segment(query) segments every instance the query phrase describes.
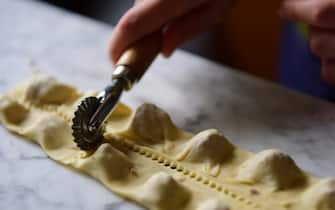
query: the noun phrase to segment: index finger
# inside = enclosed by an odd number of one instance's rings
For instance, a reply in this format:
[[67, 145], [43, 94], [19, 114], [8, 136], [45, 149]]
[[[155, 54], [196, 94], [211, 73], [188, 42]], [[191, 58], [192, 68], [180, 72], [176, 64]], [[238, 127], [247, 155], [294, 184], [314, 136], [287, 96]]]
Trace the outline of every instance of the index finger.
[[335, 1], [331, 0], [287, 0], [282, 3], [280, 10], [280, 14], [292, 20], [304, 22], [314, 26], [320, 27], [331, 28], [335, 28]]
[[161, 30], [162, 27], [173, 19], [184, 14], [184, 13], [193, 8], [206, 1], [204, 0], [192, 0], [194, 1], [186, 0], [149, 0], [143, 1], [137, 1], [135, 6], [128, 11], [121, 19], [113, 32], [112, 37], [110, 43], [110, 53], [112, 61], [115, 63], [121, 54], [125, 49], [130, 44], [146, 35], [155, 31]]

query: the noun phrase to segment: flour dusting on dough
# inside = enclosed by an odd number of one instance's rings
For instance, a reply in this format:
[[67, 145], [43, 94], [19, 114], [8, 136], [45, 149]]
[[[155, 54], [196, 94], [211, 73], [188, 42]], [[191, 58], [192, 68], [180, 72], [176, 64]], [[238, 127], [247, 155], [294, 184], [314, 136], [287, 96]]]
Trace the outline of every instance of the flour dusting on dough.
[[148, 143], [162, 143], [166, 140], [174, 140], [178, 137], [180, 130], [176, 128], [168, 114], [156, 106], [152, 104], [144, 104], [136, 109], [133, 117], [130, 122], [128, 129], [126, 132], [134, 135], [134, 138], [141, 139]]
[[126, 155], [109, 144], [106, 143], [99, 146], [99, 147], [92, 155], [87, 158], [83, 159], [79, 166], [83, 170], [88, 173], [90, 173], [95, 177], [101, 179], [106, 182], [111, 182], [120, 179], [125, 179], [129, 175], [132, 168], [133, 168], [133, 164], [129, 160]]
[[78, 94], [75, 88], [68, 85], [62, 83], [55, 79], [55, 78], [45, 74], [37, 74], [28, 82], [26, 91], [25, 95], [26, 99], [32, 101], [36, 103], [47, 104], [59, 104], [68, 102], [73, 100], [77, 98]]
[[191, 138], [186, 144], [183, 151], [177, 156], [177, 160], [183, 160], [198, 163], [204, 164], [203, 170], [208, 173], [214, 176], [218, 175], [220, 167], [226, 161], [233, 155], [234, 147], [224, 136], [214, 129], [210, 129], [199, 133]]
[[152, 205], [157, 207], [162, 210], [179, 209], [183, 209], [186, 205], [190, 198], [190, 192], [173, 178], [172, 176], [166, 173], [160, 172], [155, 174], [146, 181], [140, 188], [137, 192], [135, 196], [137, 196], [140, 201], [146, 203], [151, 206]]
[[302, 198], [302, 202], [305, 210], [334, 210], [335, 208], [335, 178], [328, 178], [330, 179], [325, 179], [316, 184], [303, 194]]
[[[136, 202], [144, 207], [154, 210], [300, 210], [335, 210], [335, 178], [317, 178], [301, 170], [289, 156], [277, 150], [267, 150], [254, 154], [234, 145], [216, 130], [211, 129], [195, 134], [188, 133], [174, 125], [169, 115], [163, 110], [152, 104], [145, 104], [134, 110], [120, 102], [114, 110], [106, 124], [103, 143], [94, 151], [90, 152], [81, 151], [74, 143], [71, 133], [71, 119], [78, 104], [83, 97], [95, 95], [90, 92], [81, 94], [76, 88], [62, 83], [54, 78], [47, 75], [37, 75], [32, 79], [20, 85], [12, 91], [5, 95], [0, 97], [0, 122], [6, 128], [38, 144], [51, 159], [85, 173], [98, 180], [115, 193], [123, 197]], [[257, 189], [257, 193], [250, 193], [251, 189]]]
[[212, 199], [205, 201], [199, 205], [197, 209], [195, 210], [231, 210], [225, 203], [222, 199], [218, 199], [219, 198], [215, 199]]
[[20, 104], [16, 102], [5, 96], [2, 96], [0, 99], [0, 109], [1, 113], [0, 117], [2, 117], [2, 121], [4, 121], [8, 123], [9, 124], [17, 125], [23, 122], [26, 118], [29, 112], [29, 110], [28, 110]]
[[258, 183], [263, 183], [268, 185], [274, 188], [275, 190], [280, 189], [284, 189], [292, 187], [295, 185], [300, 184], [304, 181], [304, 176], [300, 169], [296, 165], [295, 163], [289, 156], [278, 150], [266, 150], [257, 154], [253, 157], [248, 160], [240, 166], [238, 174], [238, 180], [251, 184]]

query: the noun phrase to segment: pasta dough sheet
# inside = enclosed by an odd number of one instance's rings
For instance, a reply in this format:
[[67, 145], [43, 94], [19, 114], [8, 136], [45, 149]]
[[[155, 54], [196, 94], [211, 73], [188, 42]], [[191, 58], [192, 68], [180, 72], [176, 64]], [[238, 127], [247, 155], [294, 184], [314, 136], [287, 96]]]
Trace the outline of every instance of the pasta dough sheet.
[[3, 126], [12, 131], [39, 145], [50, 158], [62, 164], [79, 170], [98, 180], [116, 194], [133, 201], [148, 209], [159, 210], [300, 210], [335, 210], [335, 178], [316, 178], [300, 169], [290, 157], [283, 152], [274, 149], [262, 151], [256, 154], [247, 151], [230, 142], [223, 134], [213, 128], [196, 134], [189, 133], [178, 128], [172, 121], [168, 114], [153, 104], [143, 104], [134, 111], [120, 102], [107, 121], [104, 136], [104, 142], [95, 151], [87, 152], [79, 150], [73, 142], [71, 134], [71, 121], [75, 109], [83, 98], [96, 94], [92, 92], [82, 93], [74, 87], [62, 83], [50, 76], [43, 74], [38, 74], [31, 79], [20, 84], [6, 95], [0, 97], [0, 119]]

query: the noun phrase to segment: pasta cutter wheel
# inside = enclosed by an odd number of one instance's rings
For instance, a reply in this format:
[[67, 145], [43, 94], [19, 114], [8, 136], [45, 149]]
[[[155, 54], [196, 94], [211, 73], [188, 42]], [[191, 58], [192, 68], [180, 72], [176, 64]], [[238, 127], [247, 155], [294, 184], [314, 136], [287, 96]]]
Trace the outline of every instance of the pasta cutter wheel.
[[125, 51], [121, 56], [112, 75], [112, 83], [109, 85], [95, 97], [93, 96], [86, 98], [79, 104], [72, 120], [72, 135], [76, 144], [80, 149], [90, 151], [88, 150], [93, 150], [99, 146], [103, 141], [104, 122], [107, 120], [121, 97], [123, 90], [130, 90], [135, 83], [139, 81], [157, 55], [160, 51], [161, 41], [161, 33], [153, 33], [136, 42]]
[[100, 92], [96, 97], [91, 96], [86, 98], [79, 104], [72, 120], [72, 134], [74, 138], [74, 141], [80, 149], [85, 150], [92, 150], [99, 146], [103, 139], [103, 134], [104, 128], [103, 124], [115, 106], [119, 99], [123, 91], [125, 82], [122, 78], [117, 78], [119, 79], [114, 79], [110, 85], [106, 87], [104, 91]]
[[93, 130], [89, 128], [89, 124], [90, 118], [94, 113], [97, 109], [100, 103], [98, 99], [95, 97], [87, 97], [80, 103], [77, 109], [74, 114], [74, 118], [72, 120], [73, 124], [72, 125], [72, 134], [74, 138], [74, 140], [78, 147], [82, 149], [83, 150], [89, 150], [97, 147], [101, 142], [103, 138], [101, 130]]

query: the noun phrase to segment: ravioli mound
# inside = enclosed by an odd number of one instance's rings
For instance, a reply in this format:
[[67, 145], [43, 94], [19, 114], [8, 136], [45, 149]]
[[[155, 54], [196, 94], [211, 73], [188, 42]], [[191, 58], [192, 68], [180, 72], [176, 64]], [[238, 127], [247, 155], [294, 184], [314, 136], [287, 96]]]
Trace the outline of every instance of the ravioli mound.
[[304, 193], [302, 197], [302, 202], [304, 206], [304, 209], [328, 210], [332, 210], [335, 209], [335, 178], [331, 178], [327, 179], [324, 179], [317, 183]]
[[295, 163], [289, 156], [278, 150], [272, 150], [263, 151], [257, 154], [253, 157], [248, 160], [240, 166], [238, 174], [238, 179], [243, 182], [250, 183], [263, 183], [272, 186], [275, 190], [289, 188], [295, 185], [301, 184], [304, 180], [304, 176], [300, 169], [296, 165]]
[[89, 152], [83, 151], [76, 147], [71, 134], [71, 127], [73, 114], [77, 106], [84, 97], [91, 96], [93, 92], [81, 93], [74, 87], [63, 83], [48, 75], [35, 75], [32, 79], [19, 85], [12, 91], [0, 97], [0, 123], [9, 130], [22, 136], [40, 146], [50, 158], [62, 164], [76, 169], [98, 180], [114, 193], [150, 209], [157, 210], [264, 210], [268, 209], [277, 210], [283, 210], [283, 205], [290, 210], [335, 210], [335, 183], [334, 178], [320, 179], [306, 173], [297, 166], [291, 157], [277, 150], [268, 150], [255, 154], [247, 151], [230, 142], [223, 134], [213, 128], [194, 134], [185, 131], [177, 127], [167, 113], [155, 105], [145, 103], [135, 110], [120, 102], [111, 114], [106, 123], [103, 143], [94, 151]]

